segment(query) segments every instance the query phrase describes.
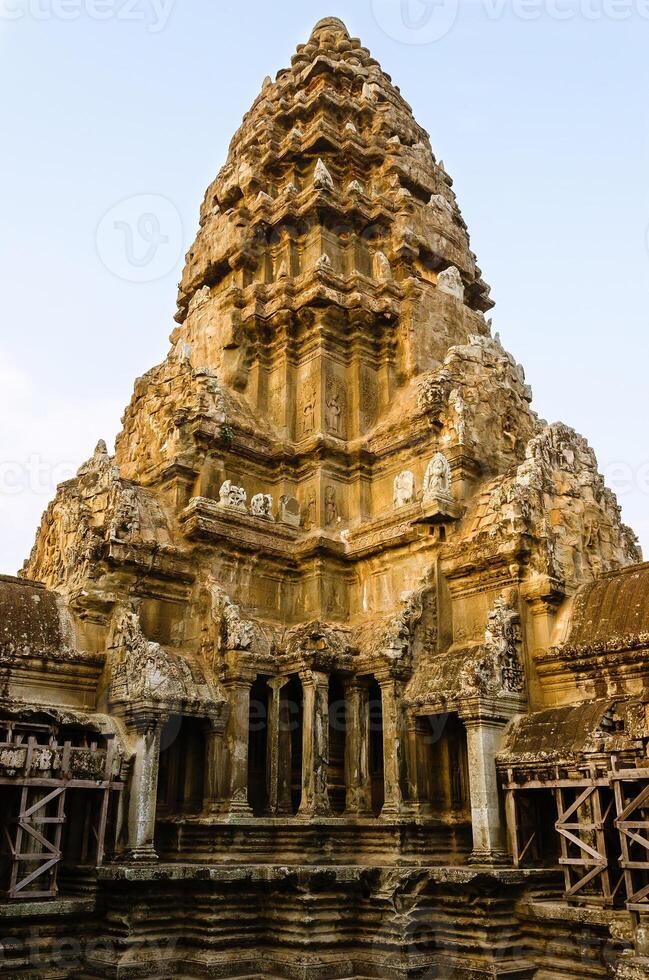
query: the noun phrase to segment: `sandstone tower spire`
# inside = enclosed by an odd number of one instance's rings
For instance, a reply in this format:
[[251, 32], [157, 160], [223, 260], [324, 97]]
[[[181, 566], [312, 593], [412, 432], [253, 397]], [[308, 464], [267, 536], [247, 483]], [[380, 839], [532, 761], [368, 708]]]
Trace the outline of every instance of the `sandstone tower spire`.
[[[610, 677], [565, 639], [596, 593], [641, 556], [585, 440], [566, 426], [538, 420], [523, 370], [505, 350], [484, 316], [492, 307], [450, 179], [395, 84], [338, 18], [324, 18], [274, 81], [268, 79], [231, 143], [227, 160], [203, 199], [198, 234], [186, 257], [169, 356], [136, 382], [113, 457], [102, 442], [75, 478], [60, 487], [43, 520], [22, 576], [45, 584], [52, 618], [57, 607], [85, 682], [72, 693], [68, 667], [48, 678], [47, 694], [68, 710], [93, 708], [124, 734], [129, 806], [114, 851], [116, 862], [161, 860], [177, 902], [174, 862], [211, 864], [209, 882], [235, 922], [220, 864], [275, 865], [277, 877], [246, 877], [251, 903], [263, 902], [259, 888], [285, 888], [274, 969], [281, 976], [299, 910], [313, 904], [322, 933], [304, 935], [305, 976], [339, 976], [351, 976], [353, 967], [326, 948], [339, 905], [352, 918], [370, 894], [382, 937], [368, 940], [367, 908], [352, 926], [366, 947], [359, 975], [406, 976], [386, 955], [398, 958], [410, 941], [394, 896], [445, 888], [419, 876], [422, 865], [482, 865], [485, 877], [465, 887], [484, 922], [494, 880], [511, 921], [523, 879], [494, 870], [509, 859], [500, 802], [505, 731], [509, 788], [510, 842], [517, 839], [515, 789], [539, 782], [537, 768], [524, 779], [531, 744], [544, 766], [546, 721], [528, 738], [525, 724], [555, 707], [559, 717], [590, 697], [620, 697], [627, 681]], [[470, 913], [448, 943], [482, 975], [527, 975], [504, 939], [513, 972], [501, 972], [489, 943], [478, 947]], [[299, 902], [286, 864], [314, 864]], [[349, 867], [331, 878], [326, 899], [319, 896], [314, 870], [333, 864]], [[130, 909], [129, 872], [117, 869], [109, 886]], [[437, 965], [443, 943], [433, 931], [421, 963]], [[211, 934], [205, 957], [218, 959], [214, 919], [196, 928]], [[418, 866], [392, 880], [384, 866], [396, 862]], [[33, 690], [33, 681], [15, 668], [16, 690]], [[240, 939], [225, 938], [231, 956]]]

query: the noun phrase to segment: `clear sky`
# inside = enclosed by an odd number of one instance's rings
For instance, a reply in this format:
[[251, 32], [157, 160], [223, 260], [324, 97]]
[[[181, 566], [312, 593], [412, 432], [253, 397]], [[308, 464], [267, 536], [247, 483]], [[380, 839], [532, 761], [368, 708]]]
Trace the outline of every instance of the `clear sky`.
[[0, 347], [0, 571], [15, 572], [30, 550], [38, 521], [58, 482], [73, 473], [103, 436], [111, 447], [136, 377], [163, 358], [167, 349], [183, 255], [193, 239], [203, 191], [224, 161], [229, 141], [267, 74], [275, 75], [321, 16], [339, 15], [394, 77], [452, 176], [481, 267], [497, 303], [493, 324], [507, 346], [525, 366], [540, 416], [568, 422], [589, 438], [602, 468], [649, 554], [649, 452], [647, 422], [649, 251], [649, 0], [359, 0], [336, 2], [232, 0], [0, 0], [0, 71], [2, 75], [0, 178], [2, 299]]

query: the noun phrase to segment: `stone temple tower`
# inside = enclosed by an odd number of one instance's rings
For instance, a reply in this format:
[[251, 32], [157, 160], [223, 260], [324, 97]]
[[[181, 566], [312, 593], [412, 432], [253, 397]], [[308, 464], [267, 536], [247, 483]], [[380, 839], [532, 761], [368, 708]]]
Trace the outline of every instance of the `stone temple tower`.
[[[449, 176], [398, 89], [340, 20], [323, 19], [275, 81], [266, 79], [201, 207], [199, 232], [186, 258], [169, 356], [138, 381], [112, 457], [103, 442], [73, 480], [62, 485], [45, 515], [21, 580], [5, 580], [8, 609], [48, 609], [51, 652], [13, 654], [7, 669], [8, 744], [37, 711], [53, 725], [92, 726], [95, 751], [110, 737], [113, 768], [105, 775], [100, 857], [93, 881], [105, 913], [91, 928], [111, 937], [110, 956], [84, 959], [83, 976], [120, 976], [131, 954], [142, 976], [153, 975], [152, 936], [175, 937], [166, 968], [186, 976], [259, 975], [317, 977], [386, 976], [550, 977], [542, 931], [563, 930], [567, 976], [601, 976], [578, 960], [570, 920], [573, 880], [558, 878], [547, 829], [562, 818], [567, 783], [590, 765], [591, 780], [645, 737], [636, 697], [643, 684], [586, 656], [574, 639], [593, 588], [614, 588], [621, 609], [630, 571], [646, 583], [638, 549], [584, 439], [563, 424], [547, 425], [534, 414], [524, 372], [491, 332], [489, 287], [482, 280]], [[11, 892], [20, 891], [21, 858], [14, 852]], [[613, 906], [623, 892], [603, 884], [602, 902]], [[595, 946], [605, 943], [606, 925], [591, 919]], [[543, 918], [533, 903], [553, 898]], [[54, 889], [52, 865], [41, 876]]]

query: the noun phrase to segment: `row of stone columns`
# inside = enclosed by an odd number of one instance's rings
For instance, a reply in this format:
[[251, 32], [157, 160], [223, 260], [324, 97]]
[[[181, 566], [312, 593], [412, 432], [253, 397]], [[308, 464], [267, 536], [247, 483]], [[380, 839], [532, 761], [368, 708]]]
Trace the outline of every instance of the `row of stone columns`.
[[[227, 682], [230, 710], [224, 736], [212, 732], [208, 738], [206, 766], [206, 810], [213, 812], [225, 812], [235, 815], [249, 815], [248, 789], [248, 753], [250, 693], [254, 677], [250, 675]], [[329, 675], [321, 670], [299, 671], [302, 693], [302, 773], [301, 800], [298, 813], [303, 816], [328, 816], [331, 812], [327, 789], [329, 758]], [[345, 685], [346, 718], [345, 749], [346, 814], [352, 816], [370, 815], [372, 811], [370, 765], [370, 710], [368, 685], [356, 679], [349, 679]], [[282, 693], [291, 679], [287, 676], [269, 679], [267, 783], [270, 816], [292, 814], [291, 791], [292, 766], [290, 726], [293, 719]], [[403, 811], [404, 803], [401, 790], [402, 739], [398, 682], [387, 678], [379, 680], [383, 716], [384, 816], [399, 816]]]
[[[252, 815], [248, 799], [248, 754], [251, 687], [257, 675], [249, 672], [226, 681], [230, 708], [225, 730], [209, 728], [206, 737], [205, 811], [242, 817]], [[482, 863], [502, 858], [505, 849], [495, 760], [502, 738], [503, 722], [478, 717], [465, 722], [473, 836], [473, 859]], [[384, 789], [383, 818], [393, 819], [412, 812], [407, 803], [418, 800], [420, 720], [411, 718], [406, 723], [402, 709], [402, 683], [391, 676], [377, 677], [381, 693]], [[299, 815], [304, 817], [327, 816], [331, 811], [328, 795], [329, 737], [329, 674], [315, 670], [299, 672], [302, 689], [302, 782]], [[155, 858], [154, 841], [161, 719], [138, 724], [128, 812], [128, 850], [133, 858], [141, 860]], [[346, 815], [354, 818], [373, 814], [370, 766], [370, 706], [368, 685], [354, 677], [345, 683], [346, 727], [345, 753]], [[269, 811], [272, 816], [292, 815], [291, 708], [282, 695], [290, 677], [270, 678], [267, 738], [267, 772]], [[402, 795], [406, 783], [408, 802]]]

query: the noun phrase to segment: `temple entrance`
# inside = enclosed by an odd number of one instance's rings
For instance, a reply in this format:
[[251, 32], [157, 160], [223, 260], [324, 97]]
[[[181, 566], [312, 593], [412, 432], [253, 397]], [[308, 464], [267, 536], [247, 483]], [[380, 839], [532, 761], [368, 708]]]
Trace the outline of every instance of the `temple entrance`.
[[283, 713], [284, 723], [288, 728], [290, 749], [290, 795], [291, 807], [293, 815], [297, 814], [302, 800], [302, 780], [303, 696], [302, 683], [297, 675], [292, 675], [289, 682], [283, 690], [282, 695], [285, 706]]
[[268, 760], [268, 715], [270, 690], [265, 676], [259, 676], [252, 685], [250, 696], [249, 719], [248, 772], [248, 802], [255, 816], [260, 816], [268, 812], [269, 801], [267, 764]]
[[471, 816], [466, 729], [456, 713], [429, 716], [418, 719], [419, 725], [417, 744], [418, 786], [419, 801], [434, 817], [447, 819], [450, 813], [456, 823], [470, 822]]
[[329, 683], [329, 758], [327, 784], [329, 801], [332, 813], [338, 816], [342, 815], [345, 809], [346, 801], [345, 754], [347, 726], [347, 707], [345, 701], [345, 693], [342, 681], [338, 675], [332, 673]]
[[204, 792], [205, 746], [204, 724], [202, 720], [174, 715], [167, 721], [162, 731], [157, 796], [159, 814], [164, 815], [174, 815], [200, 813], [203, 805]]

